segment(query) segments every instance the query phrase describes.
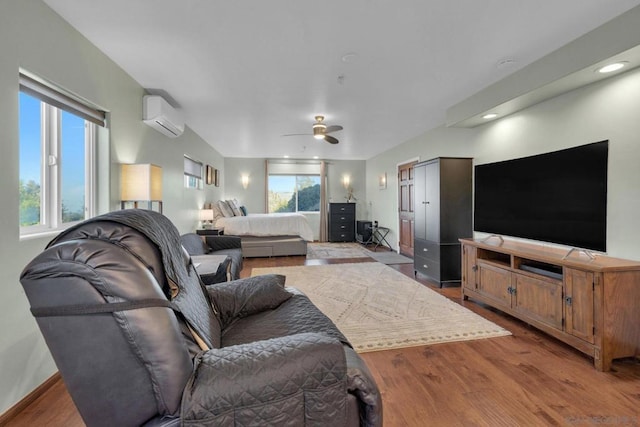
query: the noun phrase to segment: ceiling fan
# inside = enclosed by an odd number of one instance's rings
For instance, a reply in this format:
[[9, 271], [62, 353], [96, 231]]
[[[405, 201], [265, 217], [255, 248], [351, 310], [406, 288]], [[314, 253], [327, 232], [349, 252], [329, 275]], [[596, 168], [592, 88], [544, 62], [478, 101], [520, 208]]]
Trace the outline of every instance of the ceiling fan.
[[327, 134], [342, 130], [344, 128], [339, 125], [335, 125], [327, 126], [324, 122], [324, 116], [318, 114], [315, 118], [316, 122], [312, 126], [312, 134], [286, 134], [282, 136], [312, 135], [316, 139], [323, 139], [327, 142], [334, 144], [339, 144], [339, 139]]

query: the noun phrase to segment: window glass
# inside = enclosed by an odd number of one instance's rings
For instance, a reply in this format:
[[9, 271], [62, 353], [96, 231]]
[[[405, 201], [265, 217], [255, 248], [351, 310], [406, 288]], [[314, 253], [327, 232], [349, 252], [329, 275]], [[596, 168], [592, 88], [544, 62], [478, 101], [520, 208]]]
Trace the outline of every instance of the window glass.
[[66, 111], [62, 111], [61, 118], [61, 158], [60, 162], [61, 166], [61, 184], [62, 222], [66, 223], [83, 220], [85, 217], [85, 180], [86, 176], [85, 169], [85, 159], [86, 155], [85, 144], [85, 120]]
[[269, 212], [318, 212], [320, 209], [320, 175], [269, 175], [268, 182], [268, 200]]
[[19, 124], [20, 146], [19, 164], [20, 220], [21, 227], [30, 226], [41, 224], [41, 215], [42, 159], [41, 138], [42, 108], [39, 100], [21, 92], [19, 100]]

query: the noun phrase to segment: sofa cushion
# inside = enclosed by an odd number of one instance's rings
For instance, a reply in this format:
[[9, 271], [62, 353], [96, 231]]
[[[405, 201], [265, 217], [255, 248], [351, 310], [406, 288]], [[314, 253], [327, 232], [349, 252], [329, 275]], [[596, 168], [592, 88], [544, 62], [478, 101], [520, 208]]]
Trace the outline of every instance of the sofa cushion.
[[194, 233], [188, 233], [180, 236], [181, 243], [184, 248], [191, 256], [198, 255], [203, 255], [208, 253], [212, 250], [205, 243], [202, 238], [198, 235]]
[[307, 296], [292, 288], [285, 288], [286, 292], [291, 290], [292, 296], [273, 310], [266, 310], [238, 319], [230, 324], [223, 327], [221, 341], [221, 346], [224, 347], [307, 332], [321, 333], [337, 339], [344, 344], [350, 346], [349, 342], [330, 319], [325, 315], [309, 300]]

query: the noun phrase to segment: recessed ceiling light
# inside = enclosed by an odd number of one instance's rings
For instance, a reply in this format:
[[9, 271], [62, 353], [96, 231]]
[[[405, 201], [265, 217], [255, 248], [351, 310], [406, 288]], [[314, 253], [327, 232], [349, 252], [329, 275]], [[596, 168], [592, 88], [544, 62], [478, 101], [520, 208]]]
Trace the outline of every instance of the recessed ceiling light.
[[289, 158], [289, 155], [284, 155], [283, 157], [286, 159], [287, 158]]
[[313, 159], [317, 159], [320, 157], [318, 156], [313, 156]]
[[603, 73], [610, 73], [619, 70], [624, 67], [628, 64], [628, 62], [622, 61], [620, 62], [612, 63], [597, 69], [598, 72]]
[[481, 117], [484, 119], [492, 119], [498, 116], [496, 113], [488, 113]]

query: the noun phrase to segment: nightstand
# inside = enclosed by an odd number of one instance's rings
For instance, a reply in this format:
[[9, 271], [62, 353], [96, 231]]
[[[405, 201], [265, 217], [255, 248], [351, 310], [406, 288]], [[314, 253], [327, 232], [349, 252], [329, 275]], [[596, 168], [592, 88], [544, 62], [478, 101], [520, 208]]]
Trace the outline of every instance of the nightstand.
[[201, 236], [224, 235], [224, 228], [213, 228], [209, 229], [198, 229], [197, 228], [196, 233]]

